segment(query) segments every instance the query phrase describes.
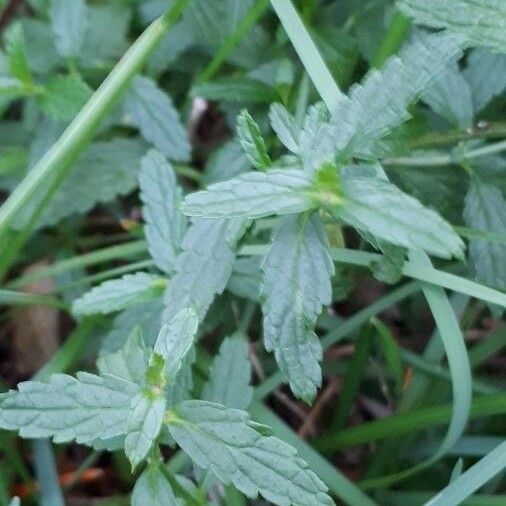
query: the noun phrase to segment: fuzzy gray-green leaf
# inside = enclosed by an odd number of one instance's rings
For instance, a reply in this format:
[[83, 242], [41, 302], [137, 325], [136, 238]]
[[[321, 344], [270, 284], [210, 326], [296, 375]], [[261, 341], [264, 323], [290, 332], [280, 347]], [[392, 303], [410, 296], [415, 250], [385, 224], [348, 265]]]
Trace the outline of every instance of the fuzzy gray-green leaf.
[[246, 218], [253, 219], [276, 214], [281, 215], [302, 212], [313, 207], [314, 203], [309, 194], [311, 187], [311, 179], [309, 174], [297, 169], [272, 169], [266, 173], [256, 172], [246, 173], [228, 181], [224, 181], [210, 186], [207, 190], [193, 193], [187, 196], [182, 207], [182, 212], [190, 216], [200, 216], [208, 218]]
[[124, 106], [133, 124], [138, 127], [145, 139], [156, 147], [160, 152], [171, 160], [182, 161], [188, 160], [190, 156], [190, 145], [186, 131], [180, 120], [179, 114], [168, 95], [158, 87], [154, 81], [146, 77], [139, 76], [134, 81], [131, 88], [124, 101]]
[[205, 385], [202, 393], [203, 399], [212, 402], [218, 403], [230, 408], [241, 409], [247, 409], [252, 399], [253, 393], [253, 389], [250, 385], [251, 377], [251, 364], [248, 354], [248, 344], [245, 337], [239, 333], [233, 336], [225, 338], [220, 348], [219, 353], [215, 358], [211, 367], [208, 381]]
[[55, 38], [55, 44], [59, 54], [64, 58], [78, 57], [82, 48], [88, 26], [88, 17], [87, 6], [85, 0], [51, 0], [50, 10], [51, 24]]
[[241, 112], [238, 118], [237, 129], [241, 145], [249, 160], [254, 167], [260, 170], [266, 170], [273, 164], [269, 156], [266, 145], [258, 125], [247, 111], [245, 110]]
[[322, 346], [314, 330], [314, 326], [323, 306], [329, 304], [332, 296], [331, 279], [334, 272], [334, 267], [329, 254], [329, 246], [325, 231], [318, 216], [297, 215], [284, 218], [280, 222], [276, 231], [271, 249], [266, 258], [263, 267], [264, 274], [261, 291], [265, 347], [269, 351], [274, 351], [279, 368], [288, 381], [294, 394], [308, 402], [315, 397], [317, 388], [321, 385], [321, 371], [319, 363], [322, 357]]
[[171, 486], [161, 468], [161, 464], [150, 464], [138, 478], [133, 490], [131, 501], [131, 506], [182, 506], [183, 503], [175, 496]]
[[[464, 218], [467, 226], [482, 231], [506, 235], [506, 201], [499, 189], [492, 185], [473, 179], [465, 199]], [[479, 239], [471, 239], [469, 246], [469, 256], [474, 270], [479, 281], [506, 291], [506, 245]]]
[[76, 378], [63, 374], [52, 375], [48, 382], [29, 381], [20, 383], [17, 390], [12, 390], [0, 396], [0, 428], [19, 431], [20, 436], [26, 438], [52, 438], [56, 443], [74, 440], [79, 443], [88, 444], [98, 439], [105, 440], [124, 434], [130, 410], [131, 399], [139, 392], [139, 387], [133, 383], [110, 376], [102, 377], [86, 373], [78, 373]]
[[126, 275], [119, 279], [107, 281], [95, 287], [74, 302], [73, 307], [74, 314], [79, 315], [86, 315], [100, 313], [105, 314], [124, 309], [133, 304], [149, 300], [154, 299], [162, 293], [167, 282], [159, 276], [142, 272], [137, 273]]
[[174, 171], [170, 163], [158, 152], [152, 150], [142, 159], [139, 180], [141, 192], [140, 196], [144, 204], [143, 209], [143, 216], [146, 224], [144, 229], [150, 253], [158, 268], [168, 274], [172, 272], [179, 251], [186, 226], [186, 220], [179, 210], [179, 206], [182, 199], [182, 192], [177, 183]]
[[332, 500], [327, 494], [327, 488], [297, 455], [296, 449], [274, 437], [263, 435], [265, 427], [256, 427], [244, 411], [229, 409], [221, 405], [202, 401], [186, 401], [175, 409], [173, 422], [169, 420], [169, 431], [178, 444], [200, 467], [211, 470], [224, 484], [232, 483], [247, 496], [255, 498], [259, 493], [268, 501], [281, 506], [330, 506], [334, 504]]
[[462, 259], [464, 245], [462, 241], [449, 224], [434, 211], [423, 206], [418, 200], [404, 193], [395, 186], [387, 181], [371, 178], [350, 176], [342, 179], [342, 188], [345, 204], [340, 208], [335, 210], [335, 214], [356, 228], [366, 230], [382, 240], [410, 249], [422, 249], [434, 255], [444, 258], [458, 257]]

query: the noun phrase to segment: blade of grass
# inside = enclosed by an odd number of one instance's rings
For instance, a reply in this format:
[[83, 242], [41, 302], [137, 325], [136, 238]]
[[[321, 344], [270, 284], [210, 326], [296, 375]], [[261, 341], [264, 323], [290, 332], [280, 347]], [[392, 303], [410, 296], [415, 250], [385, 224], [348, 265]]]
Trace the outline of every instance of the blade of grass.
[[476, 368], [492, 356], [497, 353], [506, 346], [506, 326], [488, 336], [479, 343], [472, 347], [469, 353], [470, 361], [473, 368]]
[[374, 506], [376, 503], [344, 476], [332, 465], [288, 427], [288, 425], [280, 419], [269, 409], [259, 402], [254, 402], [250, 409], [253, 418], [257, 421], [272, 427], [276, 436], [297, 448], [299, 455], [308, 463], [311, 468], [326, 484], [331, 492], [337, 496], [346, 504], [353, 506]]
[[11, 306], [22, 306], [41, 305], [69, 311], [69, 306], [62, 301], [50, 295], [27, 293], [0, 289], [0, 305]]
[[103, 119], [126, 89], [133, 78], [140, 70], [152, 51], [177, 20], [186, 6], [189, 0], [175, 0], [167, 13], [152, 23], [131, 47], [58, 140], [39, 161], [12, 193], [0, 209], [0, 237], [4, 234], [11, 220], [24, 206], [39, 188], [49, 186], [49, 193], [55, 190], [58, 182], [62, 181], [74, 162], [89, 142]]
[[292, 3], [291, 0], [271, 0], [271, 5], [280, 19], [281, 23], [315, 87], [325, 102], [329, 110], [333, 110], [342, 97], [342, 93], [337, 86], [330, 72], [324, 62], [315, 44], [306, 29], [303, 22]]
[[230, 34], [222, 45], [218, 50], [209, 64], [200, 74], [197, 78], [196, 82], [201, 83], [212, 79], [226, 61], [232, 51], [236, 47], [259, 20], [264, 13], [269, 5], [269, 0], [257, 0], [242, 19], [235, 30]]
[[[460, 438], [466, 427], [469, 416], [472, 394], [472, 381], [470, 365], [464, 340], [454, 311], [445, 293], [441, 288], [430, 285], [424, 284], [422, 289], [435, 321], [443, 343], [452, 379], [453, 402], [451, 419], [446, 434], [439, 449], [428, 459], [411, 468], [382, 477], [365, 480], [361, 485], [365, 488], [385, 487], [411, 476], [431, 466], [446, 454]], [[423, 251], [411, 251], [409, 255], [413, 262], [417, 262], [421, 265], [432, 265], [428, 257]]]
[[391, 55], [396, 53], [401, 47], [409, 32], [411, 22], [409, 18], [399, 11], [396, 10], [387, 32], [382, 41], [375, 54], [371, 65], [376, 68], [380, 68]]
[[47, 439], [39, 439], [32, 442], [33, 455], [35, 472], [40, 489], [39, 490], [40, 499], [39, 502], [40, 506], [64, 506], [64, 501], [62, 492], [59, 483], [57, 470], [51, 444]]
[[432, 499], [427, 502], [425, 506], [455, 506], [460, 504], [482, 486], [495, 476], [503, 471], [506, 467], [506, 442], [504, 442], [475, 464], [441, 491]]
[[332, 426], [332, 430], [338, 431], [345, 427], [347, 419], [350, 413], [366, 368], [372, 344], [372, 326], [368, 323], [363, 326], [355, 345], [354, 351], [351, 359], [348, 364], [344, 378], [337, 408], [335, 412]]
[[[349, 447], [362, 445], [374, 441], [405, 435], [415, 431], [421, 431], [427, 428], [448, 423], [452, 414], [452, 403], [443, 405], [433, 406], [404, 413], [400, 413], [352, 427], [339, 432], [315, 438], [312, 442], [315, 448], [325, 453], [329, 453]], [[506, 414], [506, 393], [490, 395], [480, 396], [472, 402], [470, 412], [470, 419]]]
[[134, 257], [147, 252], [147, 245], [145, 241], [141, 240], [118, 245], [112, 246], [81, 255], [76, 256], [57, 262], [43, 269], [38, 270], [11, 281], [7, 286], [10, 288], [18, 288], [29, 283], [61, 274], [77, 269], [91, 266], [110, 261]]

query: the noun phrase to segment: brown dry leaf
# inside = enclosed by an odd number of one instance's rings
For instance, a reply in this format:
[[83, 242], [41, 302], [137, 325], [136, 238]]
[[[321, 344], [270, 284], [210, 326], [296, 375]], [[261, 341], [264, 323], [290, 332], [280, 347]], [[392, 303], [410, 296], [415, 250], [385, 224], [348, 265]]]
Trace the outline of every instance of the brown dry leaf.
[[[13, 313], [12, 322], [12, 331], [13, 347], [16, 359], [16, 369], [21, 377], [30, 376], [45, 364], [58, 348], [59, 324], [58, 310], [45, 306], [36, 305], [18, 309]], [[26, 293], [37, 294], [48, 294], [54, 292], [54, 282], [50, 279], [44, 279], [25, 286], [21, 289]], [[35, 271], [49, 264], [45, 259], [28, 267], [23, 271], [24, 275]]]

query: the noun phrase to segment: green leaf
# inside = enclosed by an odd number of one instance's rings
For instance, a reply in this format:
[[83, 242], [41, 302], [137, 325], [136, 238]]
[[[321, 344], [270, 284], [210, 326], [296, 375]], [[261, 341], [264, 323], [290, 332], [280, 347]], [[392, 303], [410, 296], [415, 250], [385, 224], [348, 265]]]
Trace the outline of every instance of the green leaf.
[[73, 305], [73, 313], [79, 316], [100, 313], [105, 314], [124, 309], [131, 305], [153, 299], [162, 294], [166, 284], [166, 280], [156, 275], [141, 272], [126, 275], [119, 279], [107, 281], [94, 288], [75, 301]]
[[55, 39], [55, 44], [58, 51], [62, 57], [73, 58], [78, 57], [82, 49], [88, 27], [88, 14], [85, 0], [51, 0], [50, 13], [51, 23]]
[[47, 383], [32, 381], [23, 382], [18, 385], [18, 391], [10, 391], [0, 397], [0, 427], [7, 430], [17, 430], [22, 438], [45, 438], [52, 437], [56, 444], [73, 440], [82, 444], [89, 444], [97, 439], [106, 440], [124, 434], [132, 400], [139, 390], [138, 386], [130, 382], [110, 376], [103, 377], [81, 372], [74, 378], [64, 374], [54, 374]]
[[161, 316], [163, 309], [163, 296], [151, 301], [133, 305], [119, 313], [114, 320], [112, 328], [105, 337], [102, 346], [101, 353], [105, 354], [117, 351], [124, 345], [126, 337], [130, 335], [137, 325], [141, 329], [144, 342], [148, 347], [153, 345], [159, 332], [161, 321]]
[[148, 364], [148, 355], [143, 338], [141, 327], [137, 326], [131, 331], [122, 347], [117, 351], [110, 353], [101, 355], [97, 361], [97, 365], [99, 372], [102, 376], [109, 375], [132, 382], [141, 386], [144, 384], [145, 374]]
[[128, 40], [127, 38], [132, 14], [131, 10], [116, 2], [109, 5], [108, 4], [88, 6], [88, 28], [85, 34], [85, 39], [79, 55], [79, 63], [86, 68], [90, 68], [99, 66], [109, 61], [114, 60], [120, 57], [128, 45]]
[[258, 125], [250, 115], [247, 110], [243, 110], [239, 116], [238, 119], [237, 129], [240, 143], [248, 159], [254, 167], [260, 170], [265, 170], [272, 166], [272, 162], [269, 156], [266, 145]]
[[21, 506], [21, 503], [19, 497], [16, 497], [12, 498], [10, 502], [9, 501], [9, 506]]
[[394, 284], [399, 282], [403, 275], [402, 269], [406, 259], [406, 249], [387, 243], [381, 241], [379, 245], [383, 253], [382, 259], [372, 262], [371, 267], [374, 277], [380, 281], [390, 284]]
[[172, 160], [181, 161], [187, 161], [190, 156], [190, 145], [186, 131], [174, 106], [170, 97], [158, 87], [154, 81], [146, 77], [139, 76], [134, 81], [130, 90], [124, 100], [124, 106], [132, 122], [141, 132], [144, 138], [155, 146], [157, 150]]
[[438, 77], [422, 94], [422, 98], [432, 110], [444, 118], [452, 125], [465, 129], [471, 127], [473, 123], [474, 110], [471, 90], [466, 80], [455, 64], [448, 67], [445, 73]]
[[260, 295], [261, 272], [260, 265], [260, 258], [253, 256], [239, 258], [235, 261], [230, 279], [227, 285], [227, 289], [235, 295], [239, 297], [248, 299], [252, 301], [258, 302]]
[[213, 81], [207, 82], [194, 86], [191, 91], [192, 97], [199, 97], [213, 101], [248, 103], [270, 103], [278, 99], [278, 95], [275, 89], [260, 81], [247, 77], [230, 77], [216, 79]]
[[195, 309], [191, 308], [186, 308], [181, 310], [169, 321], [162, 325], [161, 329], [154, 346], [154, 352], [162, 356], [165, 363], [165, 374], [170, 378], [175, 377], [181, 367], [182, 362], [192, 347], [197, 331], [199, 321]]
[[186, 218], [180, 213], [179, 208], [182, 198], [182, 190], [177, 184], [175, 173], [170, 163], [158, 152], [152, 150], [142, 159], [139, 180], [141, 193], [140, 195], [143, 202], [143, 216], [146, 223], [144, 228], [150, 253], [158, 268], [168, 274], [174, 270], [174, 266], [180, 247], [186, 226]]
[[[54, 225], [66, 217], [76, 214], [83, 215], [90, 210], [98, 203], [109, 202], [119, 195], [127, 194], [135, 188], [137, 180], [137, 173], [144, 148], [143, 144], [134, 139], [118, 138], [105, 142], [99, 142], [92, 144], [76, 164], [57, 192], [53, 196], [50, 202], [37, 223], [38, 227]], [[44, 192], [38, 192], [13, 223], [13, 228], [19, 229], [24, 227], [39, 203]]]
[[92, 90], [81, 77], [75, 74], [65, 76], [59, 75], [52, 76], [45, 86], [45, 90], [39, 102], [44, 113], [57, 120], [70, 120], [77, 114], [92, 95]]
[[493, 98], [503, 93], [506, 89], [506, 56], [495, 53], [490, 50], [477, 48], [470, 52], [467, 61], [467, 67], [464, 71], [464, 75], [471, 89], [475, 111], [479, 112], [486, 107]]
[[175, 496], [170, 484], [161, 468], [161, 464], [155, 463], [148, 466], [137, 480], [133, 490], [131, 501], [132, 506], [183, 506], [183, 503]]
[[235, 257], [236, 244], [245, 232], [245, 223], [241, 220], [232, 220], [196, 219], [186, 232], [182, 246], [182, 251], [176, 262], [176, 271], [167, 288], [164, 301], [166, 309], [164, 313], [164, 322], [173, 317], [180, 309], [193, 306], [196, 310], [200, 321], [202, 321], [216, 294], [222, 293], [225, 288], [231, 273]]
[[300, 129], [295, 120], [295, 119], [281, 103], [275, 103], [270, 106], [269, 117], [271, 126], [281, 143], [290, 151], [295, 154], [297, 154], [299, 150], [299, 143]]
[[356, 228], [366, 230], [382, 240], [410, 249], [421, 249], [443, 258], [462, 257], [464, 244], [448, 223], [435, 212], [425, 207], [416, 199], [402, 192], [395, 186], [387, 181], [375, 178], [357, 177], [350, 176], [342, 179], [342, 189], [345, 201], [345, 205], [336, 210], [335, 214]]
[[33, 77], [27, 57], [26, 52], [26, 48], [23, 29], [21, 23], [17, 22], [10, 25], [8, 29], [5, 32], [4, 37], [7, 59], [8, 69], [11, 76], [25, 84], [33, 84]]
[[32, 72], [36, 74], [48, 74], [55, 71], [58, 66], [62, 66], [62, 59], [56, 49], [52, 28], [49, 24], [36, 18], [26, 18], [21, 21], [23, 27], [26, 49], [26, 55]]
[[241, 175], [233, 179], [211, 185], [207, 190], [193, 193], [187, 196], [182, 207], [183, 213], [192, 216], [200, 216], [208, 218], [259, 218], [275, 214], [280, 215], [301, 212], [310, 209], [315, 205], [310, 195], [311, 185], [310, 175], [298, 169], [272, 169], [266, 173], [258, 172], [252, 172]]
[[296, 449], [276, 438], [265, 435], [265, 427], [252, 423], [246, 412], [228, 409], [223, 406], [203, 401], [186, 401], [175, 410], [168, 422], [169, 431], [178, 444], [200, 467], [211, 470], [224, 484], [232, 483], [246, 495], [253, 498], [260, 494], [268, 501], [281, 506], [329, 506], [335, 504], [327, 494], [327, 488], [297, 455]]
[[251, 165], [239, 142], [235, 139], [226, 143], [212, 154], [208, 160], [202, 179], [202, 184], [205, 186], [218, 182], [230, 179], [250, 170]]
[[399, 6], [404, 13], [413, 18], [418, 23], [435, 28], [445, 28], [463, 37], [470, 45], [485, 46], [492, 48], [497, 52], [506, 52], [506, 4], [501, 0], [454, 0], [450, 2], [442, 2], [438, 0], [399, 0]]
[[407, 108], [434, 80], [437, 76], [443, 73], [451, 63], [456, 61], [461, 53], [461, 44], [457, 38], [445, 33], [420, 33], [416, 32], [408, 45], [396, 56], [390, 58], [385, 64], [381, 71], [373, 70], [368, 73], [362, 84], [353, 86], [348, 97], [343, 96], [332, 114], [331, 122], [337, 132], [333, 147], [334, 151], [346, 150], [346, 152], [359, 154], [367, 157], [372, 143], [384, 137], [395, 128], [410, 118]]
[[229, 408], [240, 409], [247, 409], [251, 402], [253, 395], [253, 389], [250, 385], [251, 377], [251, 363], [249, 359], [249, 353], [248, 344], [244, 336], [240, 334], [236, 334], [232, 336], [225, 338], [220, 347], [219, 353], [215, 358], [211, 367], [208, 381], [204, 386], [202, 394], [204, 400], [224, 405]]
[[157, 438], [161, 430], [166, 407], [166, 400], [162, 394], [155, 394], [150, 391], [138, 393], [132, 400], [130, 414], [126, 427], [125, 452], [132, 465], [132, 469], [135, 469], [140, 462], [145, 459]]
[[264, 276], [261, 291], [265, 347], [269, 351], [274, 351], [277, 363], [295, 395], [309, 402], [315, 397], [317, 388], [321, 385], [321, 372], [319, 362], [322, 357], [322, 346], [313, 329], [323, 306], [329, 304], [332, 298], [331, 278], [334, 273], [334, 266], [329, 254], [329, 246], [325, 231], [318, 216], [298, 215], [284, 218], [280, 223], [275, 233], [273, 243], [263, 265]]
[[[492, 185], [483, 182], [473, 177], [465, 199], [464, 218], [467, 226], [483, 231], [506, 235], [506, 201], [499, 189]], [[469, 246], [469, 256], [478, 281], [506, 291], [506, 245], [479, 239], [471, 239]]]

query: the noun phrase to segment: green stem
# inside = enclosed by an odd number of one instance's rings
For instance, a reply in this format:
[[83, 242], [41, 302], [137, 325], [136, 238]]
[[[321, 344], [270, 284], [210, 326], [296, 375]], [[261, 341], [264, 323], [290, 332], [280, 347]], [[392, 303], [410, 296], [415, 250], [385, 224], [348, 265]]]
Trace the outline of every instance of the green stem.
[[45, 268], [23, 276], [14, 280], [7, 286], [11, 288], [16, 288], [36, 281], [54, 276], [73, 270], [102, 263], [109, 261], [133, 257], [143, 253], [147, 252], [147, 245], [145, 241], [141, 240], [113, 246], [105, 248], [57, 262]]
[[290, 0], [271, 0], [272, 6], [276, 12], [291, 42], [303, 64], [313, 84], [326, 104], [329, 110], [334, 110], [336, 106], [343, 96], [335, 82], [334, 78], [325, 64], [315, 44], [310, 36], [299, 15]]
[[68, 311], [69, 309], [68, 305], [53, 296], [44, 294], [34, 294], [0, 289], [0, 305], [11, 306], [23, 306], [40, 305]]
[[431, 156], [409, 157], [402, 157], [386, 159], [382, 161], [383, 165], [395, 167], [396, 166], [414, 166], [412, 167], [443, 166], [457, 164], [477, 158], [506, 151], [506, 140], [500, 142], [491, 144], [471, 150], [456, 158], [452, 153]]
[[373, 58], [372, 66], [376, 68], [380, 68], [390, 56], [396, 53], [401, 47], [409, 32], [411, 24], [410, 19], [399, 11], [396, 11], [392, 19], [390, 26], [377, 51]]
[[167, 14], [152, 23], [132, 46], [123, 57], [58, 140], [38, 162], [14, 191], [0, 209], [0, 233], [3, 233], [16, 214], [21, 210], [40, 188], [44, 188], [53, 181], [63, 179], [70, 169], [73, 163], [89, 142], [103, 119], [120, 97], [134, 77], [140, 70], [152, 51], [158, 44], [169, 29], [177, 20], [189, 0], [175, 0]]
[[218, 50], [209, 64], [200, 74], [197, 78], [197, 83], [201, 83], [212, 79], [226, 61], [233, 50], [243, 39], [265, 12], [269, 4], [269, 0], [257, 0], [242, 19], [236, 28], [226, 39], [223, 44]]

